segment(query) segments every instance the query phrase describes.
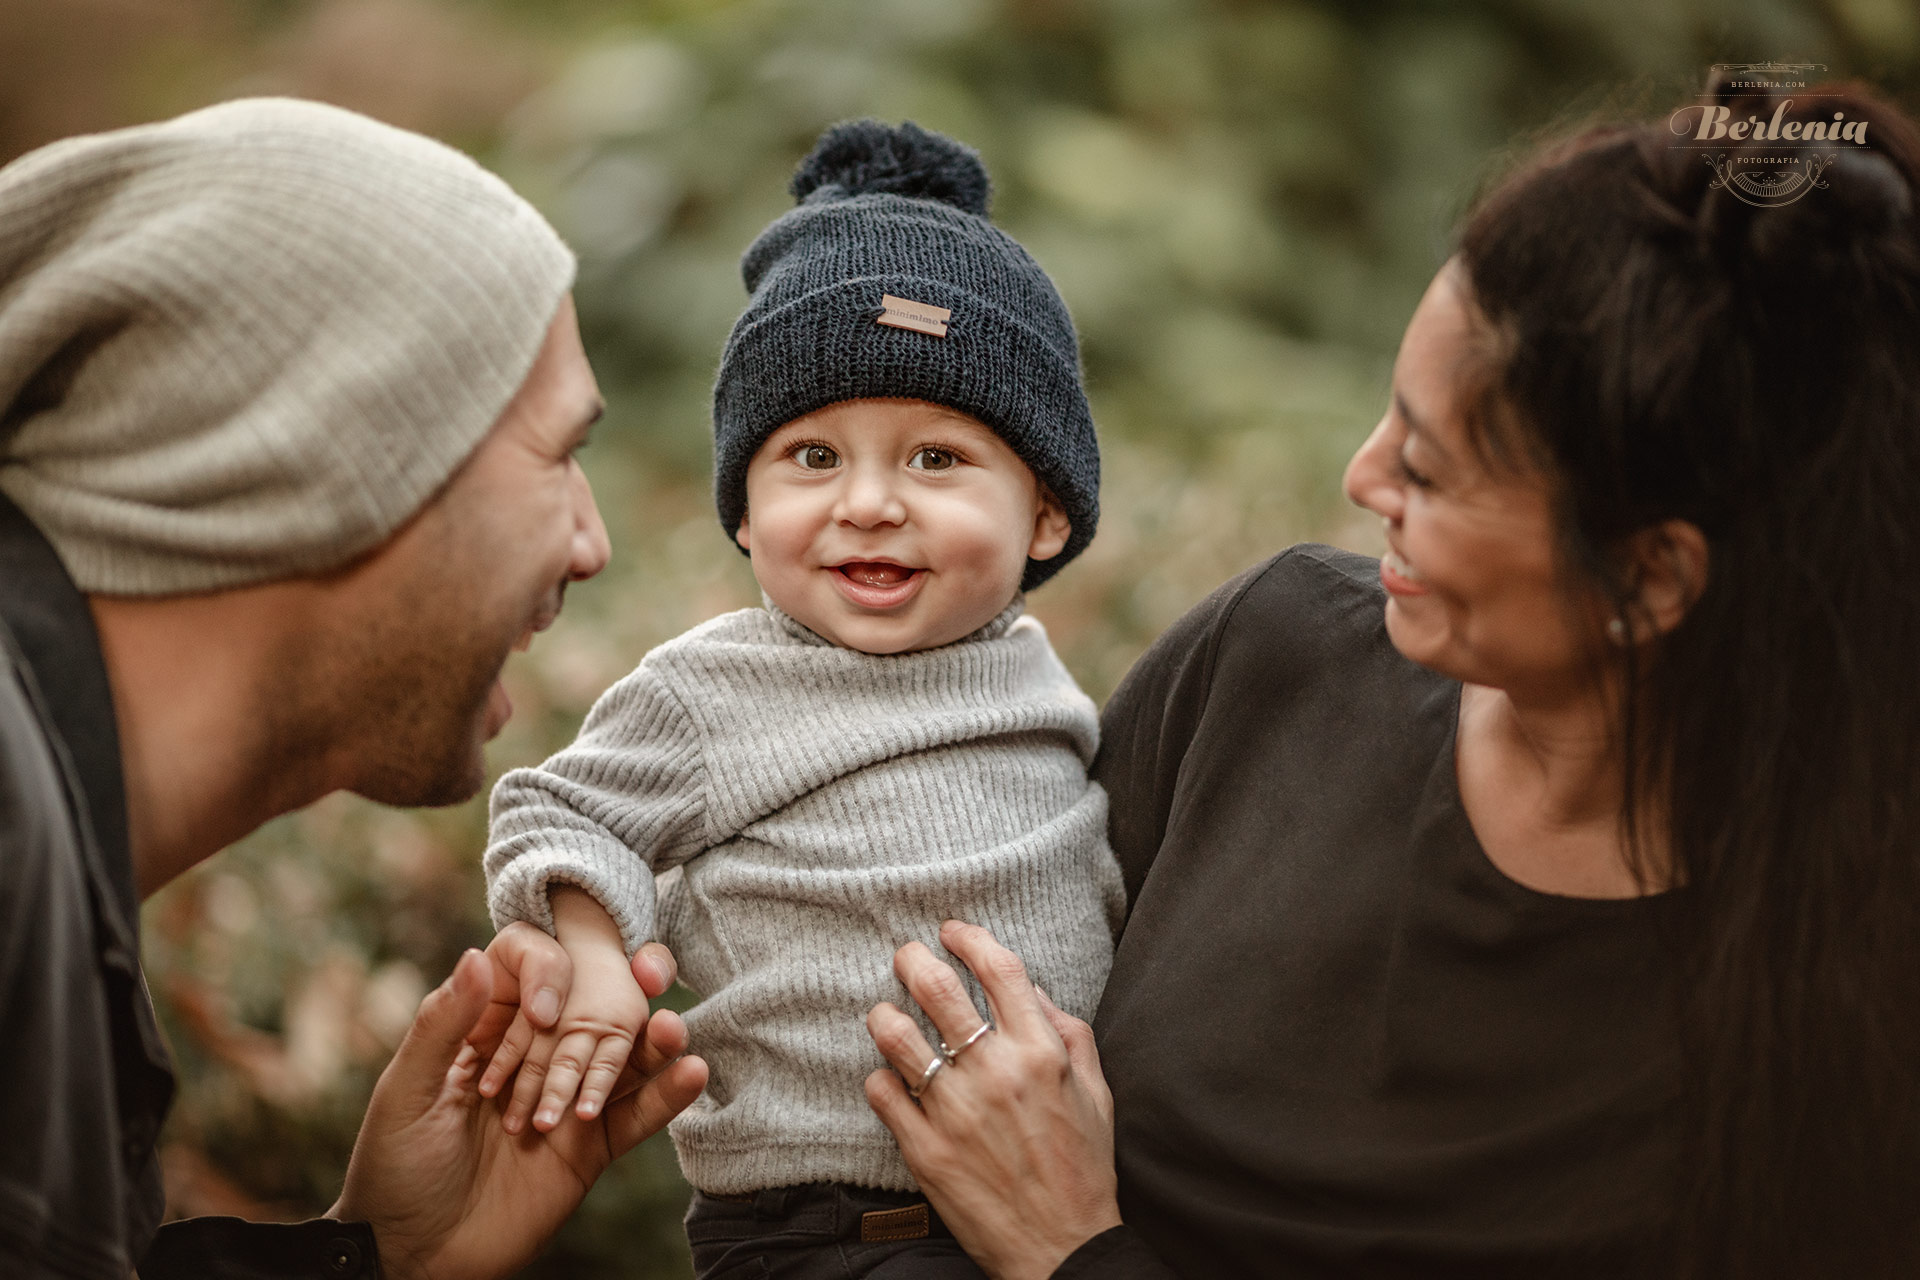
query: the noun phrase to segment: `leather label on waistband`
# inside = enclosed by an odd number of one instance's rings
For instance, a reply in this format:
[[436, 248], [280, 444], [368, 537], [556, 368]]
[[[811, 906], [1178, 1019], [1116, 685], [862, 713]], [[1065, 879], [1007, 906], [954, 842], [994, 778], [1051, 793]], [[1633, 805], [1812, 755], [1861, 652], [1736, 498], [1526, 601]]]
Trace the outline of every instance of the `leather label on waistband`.
[[894, 1241], [927, 1238], [930, 1233], [930, 1212], [927, 1204], [921, 1203], [897, 1209], [865, 1212], [862, 1216], [860, 1239], [864, 1242]]
[[937, 337], [946, 337], [952, 312], [948, 309], [884, 294], [881, 300], [883, 310], [876, 323], [928, 334]]

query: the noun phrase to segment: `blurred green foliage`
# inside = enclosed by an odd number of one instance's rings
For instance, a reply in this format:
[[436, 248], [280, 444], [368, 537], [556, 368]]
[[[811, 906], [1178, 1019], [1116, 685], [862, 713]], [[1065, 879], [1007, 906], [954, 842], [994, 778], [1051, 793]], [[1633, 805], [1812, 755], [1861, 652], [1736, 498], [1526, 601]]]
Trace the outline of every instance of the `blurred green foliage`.
[[[1691, 93], [1711, 61], [1773, 57], [1818, 61], [1909, 98], [1920, 79], [1920, 18], [1908, 0], [1483, 0], [1451, 4], [1406, 0], [468, 0], [182, 0], [137, 50], [117, 54], [96, 124], [119, 123], [246, 91], [295, 91], [337, 99], [476, 148], [544, 209], [581, 252], [578, 308], [611, 410], [585, 459], [614, 536], [614, 567], [573, 591], [564, 619], [507, 670], [518, 714], [491, 751], [495, 769], [535, 760], [567, 741], [593, 697], [661, 639], [758, 596], [745, 562], [718, 527], [707, 491], [708, 388], [724, 335], [744, 298], [736, 260], [758, 229], [788, 206], [786, 180], [822, 126], [847, 117], [911, 118], [977, 146], [997, 181], [996, 216], [1055, 276], [1078, 321], [1105, 458], [1103, 525], [1091, 551], [1031, 601], [1084, 686], [1103, 699], [1152, 636], [1213, 586], [1282, 545], [1308, 536], [1372, 549], [1375, 531], [1341, 504], [1338, 472], [1379, 411], [1398, 334], [1473, 192], [1533, 135], [1603, 111], [1657, 112]], [[159, 896], [147, 910], [149, 971], [184, 1074], [166, 1156], [175, 1209], [303, 1216], [333, 1198], [367, 1091], [423, 991], [488, 934], [479, 869], [485, 806], [405, 814], [338, 797], [271, 826]], [[531, 1276], [685, 1275], [677, 1218], [686, 1196], [663, 1137], [615, 1168]], [[19, 40], [77, 30], [89, 5], [0, 3]], [[17, 77], [0, 117], [69, 120], [24, 97]], [[87, 68], [113, 45], [104, 38], [57, 66]]]

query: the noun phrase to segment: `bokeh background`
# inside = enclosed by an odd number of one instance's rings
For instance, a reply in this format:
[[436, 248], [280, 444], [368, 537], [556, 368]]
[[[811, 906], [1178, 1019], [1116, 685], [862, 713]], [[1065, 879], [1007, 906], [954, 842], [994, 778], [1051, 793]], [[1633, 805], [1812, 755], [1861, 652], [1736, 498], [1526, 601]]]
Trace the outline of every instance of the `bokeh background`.
[[[1920, 85], [1920, 7], [1900, 0], [735, 0], [0, 0], [0, 160], [65, 134], [149, 120], [231, 96], [277, 92], [331, 100], [445, 139], [490, 163], [545, 210], [581, 253], [578, 308], [611, 411], [584, 458], [613, 535], [613, 568], [572, 592], [562, 621], [507, 669], [517, 714], [489, 755], [494, 770], [537, 760], [567, 740], [594, 697], [659, 640], [758, 597], [744, 560], [720, 531], [708, 495], [708, 392], [718, 349], [743, 298], [736, 259], [756, 231], [790, 204], [785, 182], [821, 127], [848, 117], [910, 118], [977, 146], [996, 180], [995, 216], [1053, 273], [1077, 320], [1105, 456], [1103, 525], [1091, 550], [1030, 602], [1086, 689], [1103, 700], [1147, 641], [1232, 573], [1303, 537], [1376, 550], [1376, 531], [1339, 500], [1340, 465], [1378, 415], [1399, 332], [1475, 191], [1534, 140], [1602, 112], [1660, 113], [1697, 89], [1712, 61], [1790, 59], [1869, 79], [1911, 104]], [[338, 796], [269, 827], [173, 886], [146, 908], [148, 974], [182, 1068], [182, 1092], [164, 1142], [173, 1211], [300, 1219], [332, 1202], [369, 1089], [423, 994], [464, 947], [488, 940], [479, 864], [485, 805], [401, 813]], [[616, 1166], [530, 1276], [672, 1277], [689, 1271], [677, 1223], [687, 1195], [663, 1136]]]

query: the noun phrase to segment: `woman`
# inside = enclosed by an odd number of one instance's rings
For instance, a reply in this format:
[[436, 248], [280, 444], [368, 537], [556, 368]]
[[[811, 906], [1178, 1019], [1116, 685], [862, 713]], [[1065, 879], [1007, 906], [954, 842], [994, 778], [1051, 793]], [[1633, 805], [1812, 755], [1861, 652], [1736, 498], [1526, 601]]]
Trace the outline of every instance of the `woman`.
[[[1846, 88], [1804, 93], [1782, 118], [1869, 120], [1872, 150], [1841, 148], [1820, 189], [1789, 205], [1753, 207], [1660, 124], [1595, 130], [1544, 154], [1485, 199], [1408, 326], [1386, 415], [1348, 467], [1347, 493], [1384, 520], [1388, 552], [1379, 564], [1323, 548], [1296, 548], [1229, 584], [1161, 637], [1106, 708], [1099, 763], [1133, 906], [1093, 1035], [1049, 1009], [990, 937], [950, 924], [942, 938], [989, 991], [991, 1035], [944, 964], [909, 946], [896, 966], [951, 1050], [944, 1070], [905, 1014], [881, 1005], [868, 1024], [892, 1066], [868, 1090], [944, 1220], [996, 1276], [1493, 1275], [1892, 1276], [1920, 1267], [1920, 593], [1920, 135], [1884, 102]], [[1762, 161], [1768, 144], [1732, 144], [1734, 166]]]

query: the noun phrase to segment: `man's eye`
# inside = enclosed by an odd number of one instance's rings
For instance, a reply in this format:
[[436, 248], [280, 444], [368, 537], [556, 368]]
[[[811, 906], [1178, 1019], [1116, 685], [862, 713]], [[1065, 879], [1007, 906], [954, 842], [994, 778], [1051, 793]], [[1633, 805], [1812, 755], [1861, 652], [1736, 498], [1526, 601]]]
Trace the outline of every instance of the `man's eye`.
[[838, 465], [839, 458], [836, 452], [828, 446], [817, 444], [808, 444], [795, 447], [793, 456], [800, 466], [807, 469], [830, 469]]
[[931, 471], [942, 471], [954, 467], [956, 459], [952, 453], [943, 449], [928, 447], [917, 451], [909, 465], [916, 468]]

